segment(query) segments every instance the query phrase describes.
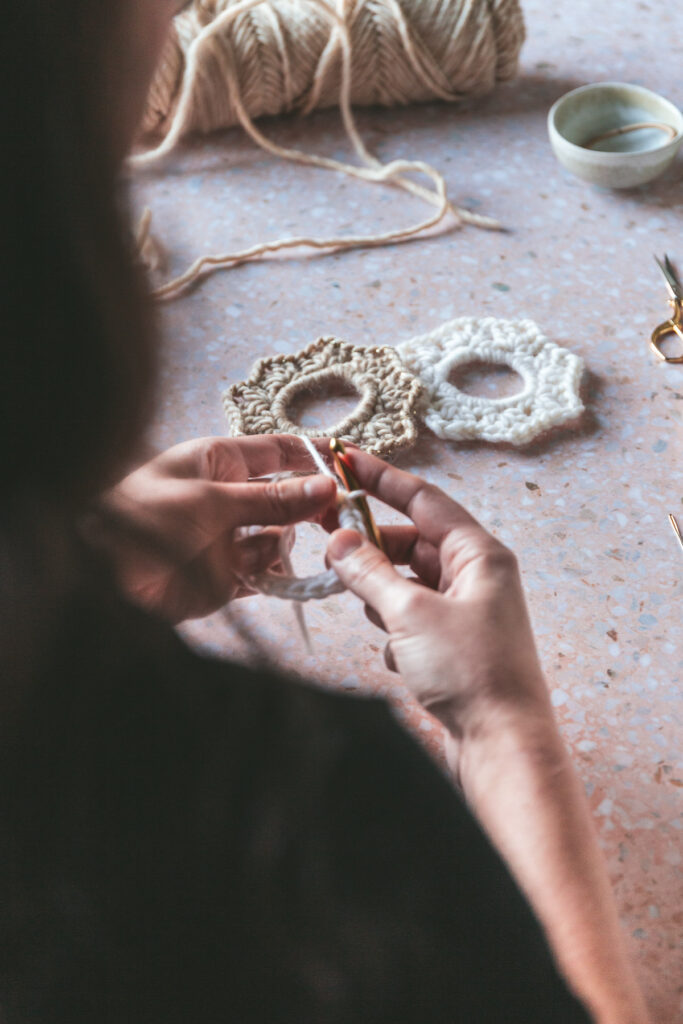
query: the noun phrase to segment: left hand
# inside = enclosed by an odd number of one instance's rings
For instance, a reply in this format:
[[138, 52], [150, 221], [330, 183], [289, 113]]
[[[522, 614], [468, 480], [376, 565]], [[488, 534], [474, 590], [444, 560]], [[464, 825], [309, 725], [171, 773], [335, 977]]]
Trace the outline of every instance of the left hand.
[[[250, 592], [243, 587], [243, 579], [278, 565], [281, 526], [319, 517], [335, 502], [335, 481], [320, 475], [271, 481], [257, 479], [274, 473], [289, 471], [316, 473], [308, 453], [297, 437], [266, 435], [233, 439], [210, 437], [178, 444], [132, 472], [102, 498], [95, 541], [110, 553], [121, 588], [136, 602], [174, 622], [205, 616], [235, 597]], [[261, 532], [239, 538], [237, 529], [252, 526], [266, 527]]]

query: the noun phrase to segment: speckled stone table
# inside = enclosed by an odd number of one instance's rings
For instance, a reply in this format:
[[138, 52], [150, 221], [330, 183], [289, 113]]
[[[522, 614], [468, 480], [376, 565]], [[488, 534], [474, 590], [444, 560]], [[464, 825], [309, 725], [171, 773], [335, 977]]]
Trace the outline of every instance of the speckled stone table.
[[[532, 317], [550, 338], [580, 354], [587, 363], [584, 420], [525, 449], [442, 442], [424, 430], [418, 445], [397, 463], [429, 478], [461, 501], [519, 555], [539, 645], [561, 726], [585, 786], [655, 1021], [664, 1024], [683, 1019], [683, 806], [681, 597], [683, 557], [667, 521], [667, 512], [683, 511], [679, 450], [683, 442], [683, 366], [662, 365], [647, 350], [648, 331], [666, 315], [664, 286], [651, 254], [667, 252], [683, 266], [683, 159], [653, 185], [622, 193], [597, 190], [570, 177], [554, 162], [544, 122], [551, 102], [574, 86], [595, 80], [622, 80], [646, 85], [682, 105], [683, 15], [669, 0], [576, 0], [562, 6], [526, 0], [528, 34], [519, 78], [489, 97], [454, 108], [439, 104], [397, 111], [368, 110], [357, 115], [365, 140], [382, 158], [423, 157], [443, 171], [455, 201], [500, 219], [507, 233], [489, 233], [470, 228], [391, 248], [332, 255], [277, 258], [218, 274], [189, 295], [163, 308], [166, 344], [162, 389], [151, 441], [163, 447], [189, 437], [225, 433], [220, 391], [247, 375], [253, 361], [264, 352], [293, 352], [321, 334], [333, 333], [353, 343], [396, 343], [459, 315]], [[138, 177], [135, 199], [150, 204], [173, 271], [182, 270], [198, 253], [227, 250], [284, 234], [381, 231], [423, 216], [422, 204], [399, 193], [361, 185], [329, 173], [283, 164], [257, 149], [237, 130], [185, 148], [161, 173]], [[383, 642], [352, 597], [345, 595], [307, 608], [314, 652], [305, 653], [288, 605], [262, 598], [249, 599], [234, 613], [241, 630], [219, 615], [191, 626], [192, 639], [225, 656], [243, 650], [245, 628], [285, 669], [296, 670], [327, 685], [385, 695], [438, 758], [441, 734], [383, 667]], [[349, 152], [337, 114], [265, 124], [273, 139], [340, 157]], [[324, 543], [313, 527], [304, 526], [295, 555], [300, 573], [318, 571]], [[462, 385], [489, 395], [516, 386], [513, 377], [472, 372]], [[321, 423], [352, 401], [343, 398], [301, 409], [301, 422]]]

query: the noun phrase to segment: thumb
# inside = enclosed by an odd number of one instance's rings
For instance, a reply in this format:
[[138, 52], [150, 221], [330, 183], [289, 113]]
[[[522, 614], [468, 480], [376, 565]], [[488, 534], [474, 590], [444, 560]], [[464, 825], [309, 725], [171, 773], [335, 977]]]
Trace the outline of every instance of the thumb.
[[333, 533], [328, 544], [327, 553], [328, 561], [346, 587], [377, 611], [390, 630], [391, 620], [395, 621], [406, 598], [412, 599], [414, 587], [397, 572], [387, 557], [375, 546], [355, 531], [341, 528]]
[[282, 479], [265, 482], [254, 481], [238, 484], [218, 485], [224, 488], [226, 503], [232, 510], [238, 510], [237, 525], [282, 525], [312, 518], [323, 513], [333, 502], [337, 487], [331, 476], [315, 475], [301, 478]]

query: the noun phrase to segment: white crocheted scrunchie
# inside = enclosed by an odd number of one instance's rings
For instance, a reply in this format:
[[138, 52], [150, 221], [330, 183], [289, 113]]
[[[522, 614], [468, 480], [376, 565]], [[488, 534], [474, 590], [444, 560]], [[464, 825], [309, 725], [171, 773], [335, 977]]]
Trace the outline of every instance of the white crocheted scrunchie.
[[[266, 572], [250, 578], [244, 582], [251, 588], [267, 595], [301, 603], [314, 599], [321, 599], [343, 592], [346, 588], [332, 568], [311, 577], [301, 578], [294, 576], [289, 555], [289, 538], [294, 527], [284, 529], [281, 536], [280, 559], [286, 575]], [[356, 495], [365, 492], [348, 492], [338, 485], [337, 496], [339, 522], [342, 527], [355, 530], [367, 536], [362, 516], [352, 500]], [[318, 471], [335, 479], [335, 474], [330, 471], [311, 442], [307, 437], [303, 437], [303, 441]], [[303, 618], [298, 619], [305, 639], [307, 635]]]
[[[305, 349], [290, 355], [268, 356], [256, 362], [247, 380], [233, 385], [224, 392], [223, 403], [233, 434], [287, 433], [307, 437], [336, 437], [353, 442], [372, 454], [383, 457], [398, 449], [412, 445], [417, 437], [416, 417], [422, 395], [422, 385], [404, 365], [394, 349], [386, 346], [359, 347], [333, 337], [321, 337]], [[287, 412], [300, 393], [321, 391], [338, 380], [347, 383], [360, 394], [360, 402], [348, 417], [328, 428], [304, 428], [292, 422]]]
[[[490, 318], [457, 318], [429, 333], [399, 344], [396, 348], [409, 370], [420, 378], [426, 390], [427, 405], [423, 415], [427, 425], [438, 437], [451, 440], [475, 439], [524, 445], [540, 433], [579, 416], [585, 410], [578, 391], [585, 364], [579, 357], [546, 339], [532, 320], [513, 321]], [[451, 371], [476, 361], [507, 365], [522, 377], [524, 384], [522, 391], [514, 395], [493, 399], [466, 394], [448, 381]]]

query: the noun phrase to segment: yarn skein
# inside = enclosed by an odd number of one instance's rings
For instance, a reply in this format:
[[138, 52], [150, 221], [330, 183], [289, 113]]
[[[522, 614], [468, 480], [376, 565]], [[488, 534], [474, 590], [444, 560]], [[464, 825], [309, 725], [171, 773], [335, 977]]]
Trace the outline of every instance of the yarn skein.
[[[236, 265], [270, 251], [300, 247], [345, 249], [390, 244], [418, 234], [453, 214], [458, 225], [465, 223], [496, 229], [498, 222], [452, 205], [442, 175], [422, 160], [397, 160], [384, 165], [367, 150], [356, 128], [351, 103], [388, 105], [438, 98], [452, 101], [490, 90], [497, 80], [513, 76], [525, 33], [519, 0], [369, 0], [337, 0], [335, 9], [327, 0], [195, 0], [194, 7], [177, 18], [150, 94], [143, 130], [166, 132], [160, 144], [132, 159], [134, 166], [147, 166], [167, 154], [189, 131], [208, 131], [239, 122], [259, 146], [285, 159], [342, 172], [365, 181], [393, 184], [437, 207], [436, 213], [416, 225], [380, 234], [322, 239], [299, 237], [258, 244], [240, 252], [200, 257], [184, 274], [155, 291], [157, 298], [171, 298], [209, 270]], [[364, 167], [277, 146], [254, 126], [253, 117], [295, 110], [303, 112], [338, 103], [352, 144]], [[411, 171], [426, 176], [433, 186], [429, 189], [405, 176]]]

